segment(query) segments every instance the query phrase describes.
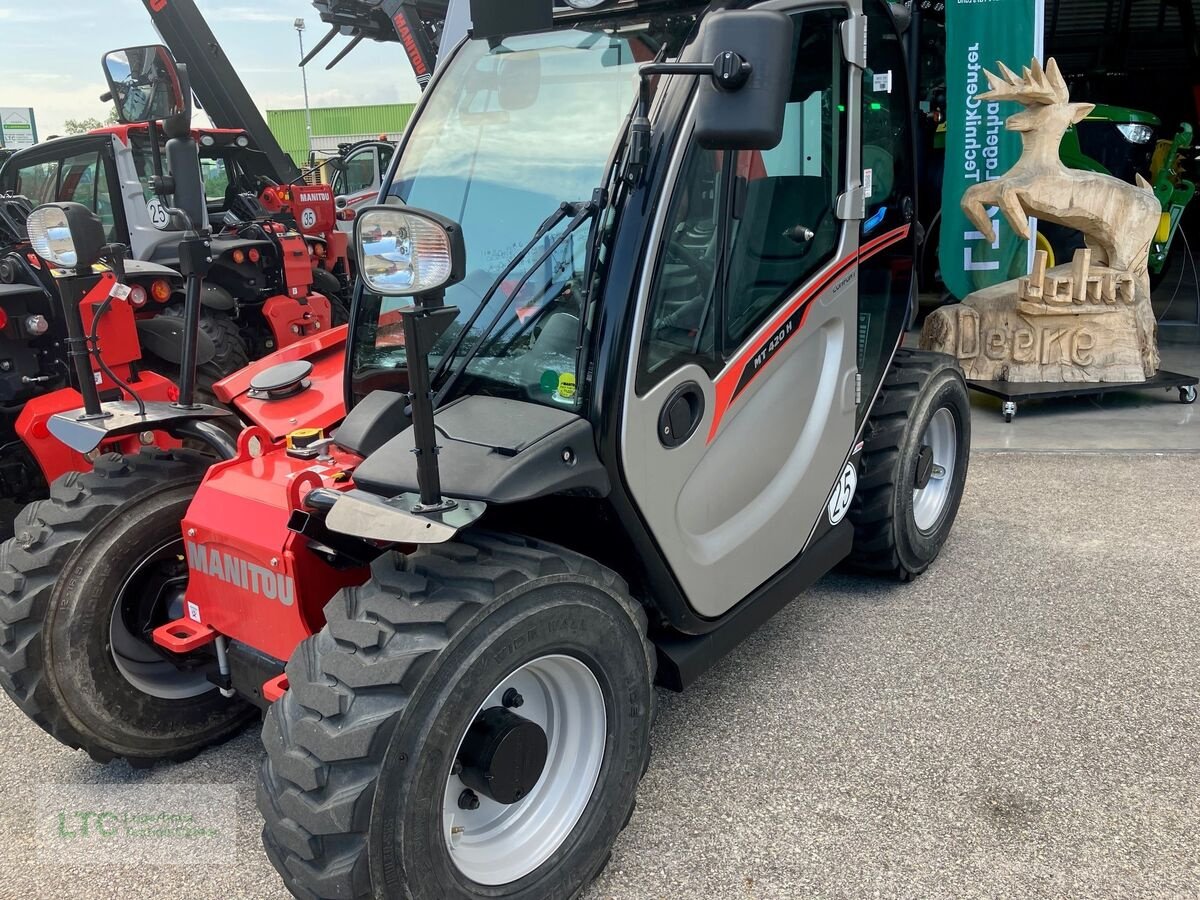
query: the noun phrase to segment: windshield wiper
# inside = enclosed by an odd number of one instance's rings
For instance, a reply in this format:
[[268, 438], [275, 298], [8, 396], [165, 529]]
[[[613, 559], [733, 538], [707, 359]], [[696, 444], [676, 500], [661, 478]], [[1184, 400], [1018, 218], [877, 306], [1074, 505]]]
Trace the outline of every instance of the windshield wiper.
[[594, 200], [571, 203], [565, 201], [543, 222], [533, 237], [518, 252], [492, 283], [475, 310], [467, 320], [435, 371], [431, 383], [442, 377], [455, 358], [468, 334], [492, 298], [530, 250], [548, 233], [570, 215], [571, 220], [562, 232], [528, 268], [481, 334], [479, 340], [464, 357], [461, 365], [451, 375], [435, 397], [435, 406], [441, 403], [483, 345], [491, 332], [534, 274], [541, 268], [581, 224], [595, 215], [598, 207]]

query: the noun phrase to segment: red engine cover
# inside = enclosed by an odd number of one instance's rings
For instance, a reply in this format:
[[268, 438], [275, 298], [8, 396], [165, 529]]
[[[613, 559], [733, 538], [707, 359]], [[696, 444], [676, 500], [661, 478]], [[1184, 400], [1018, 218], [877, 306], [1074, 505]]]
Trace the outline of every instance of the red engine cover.
[[291, 190], [292, 212], [302, 232], [311, 236], [336, 231], [336, 211], [333, 191], [331, 186], [324, 184], [292, 186]]
[[[306, 492], [316, 486], [345, 489], [352, 485], [345, 473], [360, 461], [354, 456], [339, 454], [331, 464], [289, 457], [282, 443], [273, 446], [265, 430], [251, 427], [239, 439], [239, 457], [210, 468], [183, 521], [189, 569], [186, 603], [188, 618], [279, 659], [287, 660], [299, 642], [324, 625], [323, 607], [339, 588], [366, 582], [368, 569], [336, 570], [309, 549], [307, 539], [287, 529], [288, 520]], [[257, 458], [250, 454], [251, 440], [259, 440], [267, 451]]]
[[[280, 439], [297, 428], [311, 427], [328, 429], [345, 417], [344, 389], [345, 346], [348, 329], [346, 325], [306, 338], [255, 362], [225, 378], [214, 386], [215, 395], [224, 403], [233, 403], [245, 419], [267, 429], [274, 439]], [[293, 396], [274, 400], [256, 398], [249, 395], [251, 382], [256, 375], [279, 363], [308, 359], [313, 365], [309, 388]]]

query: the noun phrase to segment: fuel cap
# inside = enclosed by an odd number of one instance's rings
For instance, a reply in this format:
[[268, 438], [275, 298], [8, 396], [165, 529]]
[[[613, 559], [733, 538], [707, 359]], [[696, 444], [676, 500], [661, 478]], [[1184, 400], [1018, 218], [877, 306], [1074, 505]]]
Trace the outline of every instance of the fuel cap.
[[313, 369], [313, 364], [306, 360], [276, 364], [252, 377], [249, 394], [253, 398], [271, 401], [284, 399], [298, 394], [312, 386], [309, 377]]

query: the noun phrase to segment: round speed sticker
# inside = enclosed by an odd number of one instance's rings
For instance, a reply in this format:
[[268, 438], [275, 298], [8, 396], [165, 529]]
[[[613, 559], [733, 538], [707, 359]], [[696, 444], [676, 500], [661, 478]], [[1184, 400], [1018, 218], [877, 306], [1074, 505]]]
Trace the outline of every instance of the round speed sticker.
[[857, 484], [857, 474], [856, 469], [852, 463], [847, 463], [831, 494], [827, 509], [829, 519], [832, 525], [838, 524], [845, 516], [850, 508]]
[[304, 208], [301, 215], [301, 225], [306, 229], [311, 229], [317, 224], [317, 213], [311, 208]]
[[171, 222], [165, 206], [159, 198], [153, 197], [147, 203], [147, 208], [152, 226], [157, 229], [162, 230], [166, 230]]

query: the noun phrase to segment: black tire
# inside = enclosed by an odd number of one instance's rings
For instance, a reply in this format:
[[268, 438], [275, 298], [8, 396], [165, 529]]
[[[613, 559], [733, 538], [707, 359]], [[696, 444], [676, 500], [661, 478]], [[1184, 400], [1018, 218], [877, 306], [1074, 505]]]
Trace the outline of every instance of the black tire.
[[[613, 841], [632, 813], [636, 787], [649, 761], [649, 732], [654, 710], [655, 652], [646, 639], [646, 616], [618, 576], [589, 559], [557, 547], [522, 538], [466, 532], [452, 543], [424, 548], [409, 557], [387, 554], [373, 565], [369, 583], [339, 593], [325, 609], [329, 624], [299, 647], [286, 667], [290, 690], [269, 711], [262, 736], [267, 750], [258, 791], [266, 852], [292, 893], [301, 898], [567, 898], [579, 893], [604, 867]], [[587, 664], [604, 691], [608, 735], [596, 784], [576, 825], [541, 866], [510, 884], [488, 887], [467, 879], [452, 860], [442, 832], [442, 800], [459, 740], [490, 690], [518, 667], [547, 653], [566, 653]]]
[[[213, 341], [216, 351], [212, 359], [197, 367], [196, 402], [219, 406], [212, 388], [215, 383], [248, 365], [250, 358], [249, 350], [236, 322], [225, 312], [209, 309], [201, 309], [200, 330]], [[179, 383], [179, 365], [154, 358], [149, 360], [149, 368]], [[183, 320], [183, 307], [171, 304], [160, 314]]]
[[110, 646], [110, 627], [120, 588], [142, 559], [179, 532], [180, 521], [210, 460], [189, 451], [148, 449], [133, 457], [109, 454], [97, 459], [93, 472], [65, 474], [51, 485], [50, 498], [27, 506], [15, 520], [15, 537], [0, 546], [0, 685], [29, 717], [64, 745], [84, 750], [99, 763], [123, 758], [136, 765], [189, 758], [207, 746], [233, 736], [255, 713], [242, 701], [225, 699], [214, 689], [187, 699], [165, 700], [139, 690], [119, 670]]
[[[947, 355], [901, 348], [896, 355], [866, 426], [858, 486], [849, 515], [855, 531], [854, 545], [849, 562], [857, 568], [909, 580], [924, 571], [937, 556], [953, 525], [966, 481], [970, 443], [970, 406], [965, 380], [955, 360]], [[923, 437], [936, 411], [946, 408], [955, 425], [956, 450], [948, 496], [935, 524], [923, 531], [916, 525], [913, 496]]]

